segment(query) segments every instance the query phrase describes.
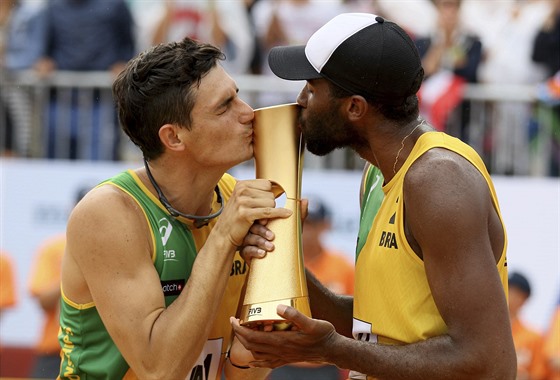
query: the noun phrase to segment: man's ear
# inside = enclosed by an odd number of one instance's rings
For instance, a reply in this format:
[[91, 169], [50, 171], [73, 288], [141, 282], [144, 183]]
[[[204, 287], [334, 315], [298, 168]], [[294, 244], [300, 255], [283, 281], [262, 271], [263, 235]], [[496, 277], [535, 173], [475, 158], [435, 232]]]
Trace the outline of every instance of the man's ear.
[[158, 134], [161, 142], [167, 149], [176, 151], [184, 149], [184, 143], [181, 136], [181, 130], [183, 129], [176, 125], [170, 124], [164, 124], [159, 130]]
[[365, 116], [367, 112], [369, 104], [365, 98], [359, 95], [354, 95], [348, 98], [346, 108], [347, 116], [350, 121], [357, 121]]

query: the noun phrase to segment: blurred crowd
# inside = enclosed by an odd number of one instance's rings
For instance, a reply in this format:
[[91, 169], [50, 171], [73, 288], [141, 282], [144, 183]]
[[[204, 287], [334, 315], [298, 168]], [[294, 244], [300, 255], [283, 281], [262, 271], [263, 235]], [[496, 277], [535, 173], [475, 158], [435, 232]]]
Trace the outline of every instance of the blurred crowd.
[[553, 313], [549, 327], [546, 331], [539, 331], [524, 320], [522, 316], [523, 309], [529, 301], [532, 294], [532, 287], [531, 282], [527, 276], [520, 272], [514, 271], [509, 274], [508, 283], [509, 288], [508, 301], [510, 320], [515, 348], [517, 356], [517, 380], [560, 380], [560, 298]]
[[[39, 78], [46, 78], [57, 70], [74, 71], [109, 71], [115, 76], [129, 58], [153, 45], [189, 36], [218, 45], [226, 54], [225, 68], [231, 75], [246, 74], [270, 75], [266, 59], [268, 50], [275, 45], [304, 44], [313, 32], [335, 15], [344, 12], [372, 12], [400, 24], [416, 41], [426, 72], [426, 79], [420, 93], [422, 113], [434, 126], [473, 144], [488, 161], [492, 173], [529, 175], [531, 171], [530, 153], [541, 130], [546, 129], [545, 153], [550, 156], [541, 175], [559, 175], [559, 101], [558, 81], [551, 80], [560, 69], [560, 0], [514, 0], [492, 1], [464, 0], [418, 0], [412, 1], [368, 0], [115, 0], [110, 2], [95, 0], [5, 0], [0, 3], [0, 58], [6, 75], [15, 70], [32, 69]], [[99, 89], [80, 91], [76, 87], [51, 92], [44, 113], [45, 157], [52, 158], [119, 160], [120, 135], [112, 108], [111, 96]], [[11, 88], [0, 91], [2, 132], [4, 154], [28, 155], [32, 100], [26, 91]], [[540, 86], [537, 102], [521, 102], [517, 99], [485, 102], [482, 109], [463, 98], [465, 83]], [[252, 106], [257, 107], [294, 101], [294, 94], [263, 90]], [[80, 151], [80, 139], [87, 138], [90, 146], [86, 154]], [[469, 128], [485, 122], [486, 128]]]

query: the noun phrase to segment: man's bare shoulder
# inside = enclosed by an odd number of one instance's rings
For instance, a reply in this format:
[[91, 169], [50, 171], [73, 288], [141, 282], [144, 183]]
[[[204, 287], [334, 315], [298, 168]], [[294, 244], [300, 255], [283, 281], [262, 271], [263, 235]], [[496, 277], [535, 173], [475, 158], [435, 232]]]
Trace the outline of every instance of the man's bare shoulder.
[[[70, 216], [67, 229], [67, 237], [70, 241], [76, 239], [85, 243], [92, 243], [96, 240], [104, 240], [109, 241], [127, 232], [136, 234], [141, 233], [145, 233], [146, 223], [141, 210], [137, 203], [129, 195], [113, 185], [107, 184], [92, 189], [75, 207]], [[85, 231], [91, 232], [86, 236]]]
[[[447, 226], [451, 223], [457, 224], [457, 219], [462, 218], [463, 223], [477, 224], [481, 215], [487, 215], [491, 208], [491, 199], [488, 184], [480, 171], [465, 158], [458, 154], [449, 150], [441, 148], [434, 148], [419, 157], [406, 174], [403, 187], [404, 200], [407, 210], [407, 223], [418, 226], [430, 221], [430, 225], [438, 224]], [[436, 229], [432, 233], [437, 234]]]
[[63, 263], [62, 283], [67, 297], [76, 303], [87, 303], [93, 300], [92, 293], [97, 295], [97, 302], [102, 302], [100, 297], [106, 284], [123, 275], [133, 276], [140, 266], [151, 267], [151, 260], [152, 248], [148, 226], [141, 209], [131, 196], [114, 186], [107, 184], [98, 187], [90, 191], [75, 207], [70, 217], [67, 227], [67, 239], [66, 252]]
[[70, 220], [86, 216], [91, 217], [109, 215], [114, 216], [116, 211], [123, 212], [133, 212], [133, 208], [134, 202], [130, 196], [115, 186], [109, 184], [105, 184], [97, 187], [88, 192], [80, 201], [72, 211]]
[[405, 183], [405, 188], [414, 191], [429, 191], [451, 189], [461, 186], [468, 187], [475, 192], [477, 188], [482, 191], [486, 190], [487, 186], [484, 178], [477, 168], [473, 165], [464, 157], [454, 152], [444, 148], [433, 148], [426, 152], [414, 162], [406, 174]]

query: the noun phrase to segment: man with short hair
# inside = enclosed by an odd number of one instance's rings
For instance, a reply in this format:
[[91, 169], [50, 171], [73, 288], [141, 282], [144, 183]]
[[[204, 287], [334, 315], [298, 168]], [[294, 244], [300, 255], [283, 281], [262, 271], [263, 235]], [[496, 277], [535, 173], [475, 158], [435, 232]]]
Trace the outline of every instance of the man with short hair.
[[[145, 166], [119, 174], [97, 186], [80, 201], [73, 211], [68, 222], [66, 251], [62, 264], [62, 295], [59, 339], [62, 349], [61, 379], [91, 378], [130, 379], [220, 379], [223, 368], [226, 379], [262, 379], [269, 371], [265, 369], [238, 369], [235, 357], [225, 358], [233, 341], [229, 318], [238, 308], [246, 270], [236, 248], [251, 241], [254, 235], [245, 238], [254, 221], [291, 216], [291, 210], [276, 208], [270, 182], [266, 180], [237, 181], [225, 171], [253, 156], [253, 110], [238, 97], [238, 89], [234, 81], [219, 64], [225, 56], [214, 46], [185, 39], [179, 42], [158, 45], [132, 59], [113, 84], [113, 91], [122, 128], [143, 153]], [[260, 249], [271, 249], [273, 244], [267, 241]]]
[[[279, 305], [278, 314], [295, 325], [295, 331], [271, 332], [254, 331], [239, 325], [239, 321], [232, 317], [235, 334], [253, 354], [252, 366], [273, 368], [288, 363], [304, 361], [331, 363], [351, 370], [349, 379], [514, 379], [516, 359], [509, 322], [505, 290], [507, 286], [506, 233], [492, 181], [479, 155], [465, 143], [434, 129], [419, 117], [417, 93], [424, 75], [419, 55], [412, 40], [399, 26], [376, 15], [351, 13], [339, 15], [320, 28], [304, 46], [277, 47], [270, 52], [269, 63], [273, 72], [283, 79], [308, 81], [296, 100], [301, 107], [301, 127], [309, 152], [323, 156], [336, 148], [351, 147], [372, 166], [367, 167], [356, 261], [355, 297], [332, 294], [309, 275], [308, 284], [313, 320], [289, 306]], [[382, 184], [384, 197], [378, 212], [369, 191]]]

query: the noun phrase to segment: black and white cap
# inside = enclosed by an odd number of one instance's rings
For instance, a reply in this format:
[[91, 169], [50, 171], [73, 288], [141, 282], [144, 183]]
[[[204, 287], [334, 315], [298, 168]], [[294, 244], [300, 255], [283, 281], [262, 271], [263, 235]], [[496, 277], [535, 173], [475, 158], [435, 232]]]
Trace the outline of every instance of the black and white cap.
[[387, 104], [400, 104], [409, 96], [417, 93], [423, 79], [424, 73], [416, 46], [404, 30], [396, 24], [373, 14], [361, 13], [345, 13], [335, 17], [313, 34], [305, 46], [288, 46], [276, 47], [271, 50], [268, 57], [269, 66], [278, 77], [289, 80], [305, 80], [325, 78], [342, 88], [352, 93]]

